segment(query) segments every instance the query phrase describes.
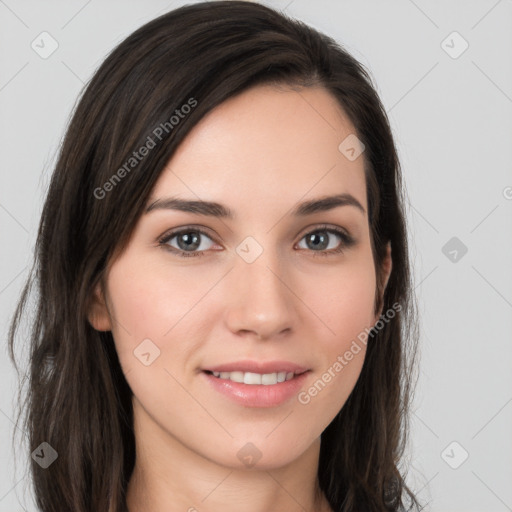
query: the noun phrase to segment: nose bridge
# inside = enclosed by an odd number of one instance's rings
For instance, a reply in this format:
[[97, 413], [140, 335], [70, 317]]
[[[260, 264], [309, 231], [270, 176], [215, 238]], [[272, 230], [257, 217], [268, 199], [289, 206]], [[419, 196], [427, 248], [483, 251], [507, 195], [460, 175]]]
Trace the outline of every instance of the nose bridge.
[[232, 295], [227, 316], [228, 327], [234, 332], [250, 331], [262, 338], [269, 338], [293, 327], [294, 321], [294, 311], [293, 295], [288, 288], [286, 266], [279, 259], [275, 248], [267, 247], [263, 248], [260, 244], [256, 245], [255, 240], [246, 239], [237, 248], [233, 272], [231, 272], [232, 286]]

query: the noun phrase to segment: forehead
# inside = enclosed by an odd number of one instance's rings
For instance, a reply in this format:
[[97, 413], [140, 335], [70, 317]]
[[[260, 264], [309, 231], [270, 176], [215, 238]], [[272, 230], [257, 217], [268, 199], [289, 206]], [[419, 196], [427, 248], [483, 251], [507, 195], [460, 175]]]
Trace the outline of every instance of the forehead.
[[346, 138], [355, 134], [355, 129], [334, 97], [322, 87], [293, 89], [265, 85], [251, 88], [217, 106], [197, 124], [178, 148], [156, 183], [152, 198], [168, 195], [207, 200], [221, 200], [235, 209], [263, 208], [278, 204], [291, 206], [300, 200], [337, 193], [349, 193], [358, 198], [366, 209], [366, 194], [363, 155], [350, 161], [338, 147]]

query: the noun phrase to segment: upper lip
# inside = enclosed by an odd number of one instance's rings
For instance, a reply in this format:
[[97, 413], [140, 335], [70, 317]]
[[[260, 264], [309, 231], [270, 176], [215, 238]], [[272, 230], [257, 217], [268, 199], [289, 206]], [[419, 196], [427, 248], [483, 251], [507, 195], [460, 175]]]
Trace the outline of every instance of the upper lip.
[[283, 372], [299, 374], [308, 371], [308, 368], [299, 365], [288, 361], [270, 361], [266, 362], [245, 360], [244, 361], [240, 361], [228, 363], [202, 368], [203, 371], [220, 372], [232, 372], [236, 371], [257, 373], [264, 374]]

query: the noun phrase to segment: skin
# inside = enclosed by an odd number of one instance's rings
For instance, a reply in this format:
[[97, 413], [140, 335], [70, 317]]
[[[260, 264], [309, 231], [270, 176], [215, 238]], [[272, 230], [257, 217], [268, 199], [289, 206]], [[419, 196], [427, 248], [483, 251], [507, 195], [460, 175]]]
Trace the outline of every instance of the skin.
[[[127, 497], [130, 511], [282, 511], [331, 511], [323, 495], [316, 492], [320, 436], [345, 403], [361, 372], [366, 346], [305, 406], [296, 397], [274, 408], [243, 407], [209, 387], [200, 368], [244, 359], [292, 361], [311, 369], [301, 390], [307, 390], [346, 352], [359, 333], [375, 324], [381, 313], [373, 314], [376, 277], [370, 242], [363, 156], [351, 161], [338, 150], [339, 143], [356, 131], [333, 97], [321, 87], [294, 90], [260, 85], [228, 100], [209, 113], [185, 139], [159, 178], [147, 204], [164, 197], [220, 202], [233, 210], [237, 218], [230, 220], [167, 209], [156, 209], [142, 215], [125, 250], [109, 266], [103, 282], [97, 288], [88, 319], [97, 330], [111, 330], [125, 375], [132, 390], [137, 458]], [[168, 230], [192, 225], [208, 230], [208, 237], [200, 235], [202, 256], [181, 258], [158, 243]], [[365, 213], [352, 206], [341, 206], [301, 218], [289, 213], [299, 202], [334, 194], [351, 193], [365, 209]], [[331, 252], [342, 242], [335, 233], [316, 232], [328, 237], [330, 255], [323, 256], [304, 237], [323, 223], [344, 228], [356, 242], [338, 253]], [[252, 236], [264, 250], [254, 262], [248, 264], [235, 250], [247, 236]], [[146, 367], [132, 353], [148, 337], [160, 350], [160, 356]], [[236, 454], [248, 441], [256, 446], [262, 456], [253, 468], [245, 467]], [[386, 284], [391, 270], [390, 247], [382, 269]], [[179, 236], [166, 243], [179, 250]]]

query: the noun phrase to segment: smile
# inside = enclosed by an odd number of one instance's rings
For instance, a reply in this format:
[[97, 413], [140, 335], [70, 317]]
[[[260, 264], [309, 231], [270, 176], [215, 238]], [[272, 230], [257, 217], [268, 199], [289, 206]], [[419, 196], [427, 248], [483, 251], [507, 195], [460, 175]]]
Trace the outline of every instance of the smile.
[[294, 378], [295, 374], [294, 372], [278, 372], [261, 374], [260, 373], [236, 371], [228, 372], [218, 372], [215, 371], [211, 372], [207, 372], [220, 379], [233, 381], [234, 382], [252, 385], [273, 385], [287, 381], [288, 381]]

